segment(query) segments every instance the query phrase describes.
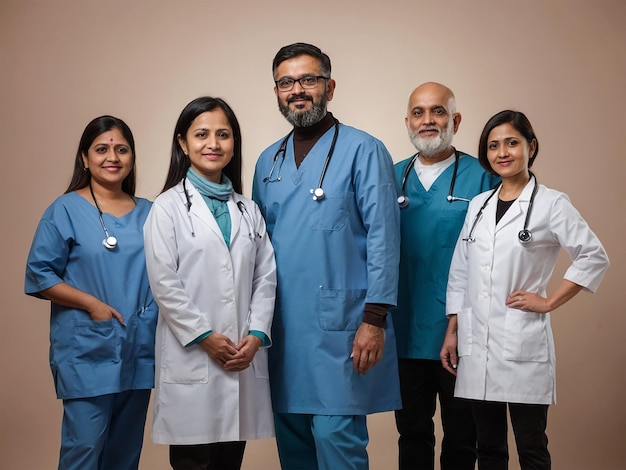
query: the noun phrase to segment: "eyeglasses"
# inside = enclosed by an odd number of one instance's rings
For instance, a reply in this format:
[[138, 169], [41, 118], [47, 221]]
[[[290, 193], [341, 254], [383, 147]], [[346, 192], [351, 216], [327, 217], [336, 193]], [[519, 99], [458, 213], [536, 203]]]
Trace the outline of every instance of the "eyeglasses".
[[311, 89], [316, 87], [320, 79], [326, 80], [330, 79], [328, 77], [307, 75], [297, 79], [286, 77], [279, 79], [281, 80], [274, 81], [279, 91], [291, 91], [297, 81], [303, 89]]

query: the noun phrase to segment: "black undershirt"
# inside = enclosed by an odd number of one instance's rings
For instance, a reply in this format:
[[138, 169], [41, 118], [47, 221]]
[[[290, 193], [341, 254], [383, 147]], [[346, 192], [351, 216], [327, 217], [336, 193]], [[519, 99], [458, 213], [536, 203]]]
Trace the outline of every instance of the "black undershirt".
[[306, 156], [318, 140], [336, 123], [330, 111], [320, 121], [308, 127], [295, 127], [293, 140], [294, 148], [294, 160], [297, 169], [299, 167]]
[[496, 212], [496, 224], [500, 221], [503, 216], [507, 211], [516, 199], [515, 199], [508, 201], [504, 201], [498, 198]]

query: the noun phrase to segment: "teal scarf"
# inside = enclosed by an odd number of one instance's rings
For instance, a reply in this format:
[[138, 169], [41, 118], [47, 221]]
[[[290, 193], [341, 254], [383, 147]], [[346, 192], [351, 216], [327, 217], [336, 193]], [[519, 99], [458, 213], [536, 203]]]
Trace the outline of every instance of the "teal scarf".
[[191, 168], [189, 168], [187, 174], [188, 179], [199, 192], [213, 215], [222, 233], [225, 242], [228, 248], [230, 248], [231, 220], [228, 208], [227, 202], [233, 191], [233, 187], [231, 181], [222, 173], [221, 184], [217, 184], [201, 176]]

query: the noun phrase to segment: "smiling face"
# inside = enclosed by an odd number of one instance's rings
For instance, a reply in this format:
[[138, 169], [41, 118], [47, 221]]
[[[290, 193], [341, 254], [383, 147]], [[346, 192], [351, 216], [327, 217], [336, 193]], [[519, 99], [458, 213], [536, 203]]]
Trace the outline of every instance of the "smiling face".
[[491, 167], [503, 180], [508, 179], [522, 179], [527, 180], [529, 177], [529, 162], [530, 156], [534, 154], [536, 144], [536, 140], [533, 140], [529, 143], [519, 131], [510, 123], [504, 123], [492, 129], [487, 138], [487, 158]]
[[132, 169], [134, 164], [134, 157], [129, 144], [118, 128], [114, 128], [101, 134], [94, 139], [87, 152], [82, 154], [83, 163], [85, 168], [89, 170], [92, 184], [114, 189], [121, 188], [123, 180], [128, 176]]
[[461, 120], [461, 115], [454, 110], [454, 96], [448, 88], [437, 83], [426, 83], [415, 89], [409, 98], [408, 111], [405, 121], [410, 139], [422, 157], [428, 159], [424, 163], [433, 163], [447, 158], [452, 151], [452, 138], [457, 131]]
[[[315, 88], [303, 89], [300, 82], [295, 82], [292, 89], [288, 91], [280, 91], [276, 86], [274, 90], [277, 98], [280, 111], [289, 122], [296, 127], [308, 127], [318, 122], [326, 115], [327, 107], [327, 102], [332, 100], [335, 86], [334, 80], [330, 79], [319, 79]], [[278, 81], [284, 78], [299, 79], [306, 76], [325, 76], [322, 72], [320, 62], [317, 58], [307, 55], [301, 55], [281, 62], [276, 69], [274, 79]]]
[[234, 154], [234, 141], [233, 132], [226, 115], [220, 107], [214, 110], [202, 113], [193, 120], [185, 136], [178, 135], [178, 141], [185, 154], [189, 157], [191, 168], [198, 174], [215, 183], [221, 183], [222, 171], [232, 159]]

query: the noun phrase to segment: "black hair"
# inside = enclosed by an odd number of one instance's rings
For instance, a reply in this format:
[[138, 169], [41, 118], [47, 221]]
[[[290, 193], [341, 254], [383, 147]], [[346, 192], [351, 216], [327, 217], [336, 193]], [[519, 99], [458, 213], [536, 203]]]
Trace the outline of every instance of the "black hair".
[[179, 135], [186, 140], [186, 135], [194, 119], [201, 114], [219, 109], [223, 110], [232, 129], [234, 141], [234, 154], [232, 158], [222, 171], [231, 181], [235, 192], [242, 193], [242, 138], [239, 123], [233, 111], [225, 101], [219, 98], [205, 96], [197, 98], [187, 104], [181, 113], [176, 124], [172, 141], [170, 166], [165, 184], [162, 190], [164, 192], [179, 183], [185, 176], [190, 166], [190, 160], [185, 154], [178, 140]]
[[539, 145], [537, 138], [530, 122], [524, 113], [512, 110], [504, 110], [491, 117], [486, 124], [481, 134], [479, 142], [478, 158], [481, 165], [488, 173], [496, 175], [496, 173], [492, 168], [487, 158], [488, 142], [489, 135], [492, 130], [497, 127], [504, 124], [511, 124], [523, 137], [530, 145], [534, 141], [536, 142], [533, 154], [529, 159], [528, 168], [532, 167], [534, 161], [538, 153]]
[[131, 196], [134, 196], [136, 186], [135, 147], [134, 137], [130, 129], [126, 123], [120, 119], [109, 115], [104, 115], [94, 119], [86, 126], [81, 137], [75, 159], [72, 178], [65, 193], [68, 193], [88, 186], [91, 178], [91, 174], [88, 168], [85, 168], [83, 156], [87, 156], [89, 149], [96, 138], [100, 135], [113, 129], [118, 129], [128, 143], [131, 151], [133, 164], [131, 170], [122, 183], [122, 190]]
[[304, 55], [309, 55], [319, 60], [321, 73], [326, 77], [330, 77], [331, 73], [331, 62], [329, 56], [323, 52], [317, 47], [313, 45], [299, 42], [282, 47], [277, 53], [273, 60], [272, 67], [272, 72], [274, 76], [278, 67], [283, 61]]

